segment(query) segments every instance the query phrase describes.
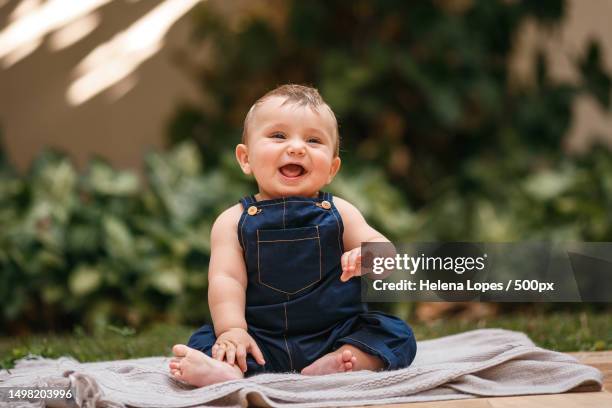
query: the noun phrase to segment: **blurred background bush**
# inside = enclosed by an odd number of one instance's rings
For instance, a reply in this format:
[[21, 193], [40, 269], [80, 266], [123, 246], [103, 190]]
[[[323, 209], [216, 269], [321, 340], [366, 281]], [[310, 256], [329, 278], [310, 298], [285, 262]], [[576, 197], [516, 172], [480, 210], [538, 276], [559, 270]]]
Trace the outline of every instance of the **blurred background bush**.
[[[555, 75], [546, 46], [534, 45], [526, 70], [513, 67], [517, 42], [528, 28], [536, 26], [544, 33], [554, 33], [567, 16], [569, 3], [559, 0], [536, 1], [442, 0], [414, 2], [396, 1], [303, 1], [245, 2], [202, 2], [187, 15], [193, 27], [188, 43], [173, 50], [172, 60], [197, 86], [198, 102], [180, 102], [167, 122], [165, 152], [148, 152], [142, 169], [125, 170], [100, 158], [90, 159], [85, 166], [76, 166], [69, 155], [46, 149], [25, 169], [15, 170], [6, 154], [0, 156], [0, 329], [9, 333], [26, 333], [33, 330], [68, 329], [77, 324], [92, 328], [113, 323], [138, 327], [154, 321], [199, 324], [208, 318], [206, 290], [210, 227], [216, 216], [240, 197], [255, 191], [254, 183], [241, 175], [233, 160], [233, 148], [240, 139], [243, 118], [251, 104], [267, 90], [286, 82], [316, 85], [339, 117], [343, 170], [329, 190], [356, 204], [373, 225], [395, 241], [516, 241], [521, 240], [612, 241], [612, 154], [603, 141], [578, 150], [568, 136], [574, 125], [576, 101], [585, 98], [610, 113], [611, 77], [603, 45], [595, 37], [576, 53], [566, 56], [572, 76]], [[405, 318], [411, 307], [399, 304], [388, 306]]]

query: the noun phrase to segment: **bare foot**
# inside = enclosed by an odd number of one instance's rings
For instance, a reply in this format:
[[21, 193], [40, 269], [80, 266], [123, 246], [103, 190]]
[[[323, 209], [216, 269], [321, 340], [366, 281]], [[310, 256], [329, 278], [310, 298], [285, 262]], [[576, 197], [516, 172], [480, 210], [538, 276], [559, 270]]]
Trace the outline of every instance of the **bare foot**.
[[243, 375], [238, 366], [233, 366], [225, 362], [216, 360], [206, 355], [200, 351], [181, 344], [176, 344], [172, 350], [174, 355], [169, 364], [170, 372], [173, 377], [189, 384], [199, 387], [221, 382], [243, 378]]
[[304, 368], [300, 373], [304, 375], [322, 375], [341, 372], [352, 371], [357, 359], [353, 354], [351, 350], [345, 349], [330, 353], [322, 357], [315, 361], [310, 365]]

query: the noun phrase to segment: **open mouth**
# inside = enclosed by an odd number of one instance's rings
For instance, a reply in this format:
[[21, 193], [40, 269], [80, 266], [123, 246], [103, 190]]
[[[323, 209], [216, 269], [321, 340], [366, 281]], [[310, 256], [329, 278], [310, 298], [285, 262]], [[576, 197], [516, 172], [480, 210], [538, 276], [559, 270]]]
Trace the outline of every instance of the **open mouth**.
[[288, 178], [296, 178], [306, 173], [305, 169], [301, 165], [295, 164], [289, 164], [282, 166], [279, 170], [282, 175]]

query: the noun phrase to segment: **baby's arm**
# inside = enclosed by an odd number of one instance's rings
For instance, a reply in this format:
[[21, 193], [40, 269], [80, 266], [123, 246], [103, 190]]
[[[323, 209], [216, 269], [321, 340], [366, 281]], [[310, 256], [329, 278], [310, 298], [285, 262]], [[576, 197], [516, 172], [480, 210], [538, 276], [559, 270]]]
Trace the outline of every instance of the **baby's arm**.
[[341, 280], [344, 282], [355, 276], [361, 276], [361, 243], [366, 242], [390, 242], [387, 238], [368, 224], [358, 209], [350, 203], [338, 197], [334, 197], [334, 203], [342, 218], [344, 226], [343, 242], [346, 251], [342, 256], [341, 260], [342, 270]]
[[213, 357], [220, 359], [226, 358], [227, 362], [233, 365], [235, 357], [242, 370], [246, 372], [246, 353], [250, 352], [260, 364], [264, 363], [262, 354], [254, 340], [247, 332], [247, 323], [245, 319], [245, 310], [247, 279], [246, 267], [243, 258], [243, 253], [238, 240], [237, 227], [242, 210], [240, 205], [236, 205], [223, 212], [214, 223], [211, 233], [211, 256], [208, 275], [208, 301], [217, 341], [213, 349]]

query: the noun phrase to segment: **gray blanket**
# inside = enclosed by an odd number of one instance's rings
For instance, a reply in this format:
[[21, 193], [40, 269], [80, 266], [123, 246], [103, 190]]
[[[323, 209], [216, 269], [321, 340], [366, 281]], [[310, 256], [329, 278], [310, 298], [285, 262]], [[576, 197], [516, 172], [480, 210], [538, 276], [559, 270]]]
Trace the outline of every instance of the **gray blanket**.
[[[416, 359], [411, 367], [397, 371], [375, 372], [366, 371], [308, 377], [293, 373], [260, 375], [241, 380], [227, 382], [196, 389], [172, 379], [168, 374], [169, 357], [154, 357], [130, 360], [89, 363], [80, 363], [70, 358], [20, 360], [10, 374], [4, 369], [0, 375], [0, 387], [19, 386], [49, 386], [72, 387], [77, 405], [87, 407], [165, 407], [266, 405], [276, 407], [314, 407], [345, 406], [472, 398], [484, 396], [500, 396], [560, 393], [582, 387], [601, 390], [602, 376], [597, 369], [582, 364], [570, 356], [536, 347], [528, 337], [521, 333], [496, 329], [485, 329], [419, 342]], [[0, 406], [15, 406], [6, 403], [0, 402]], [[55, 400], [54, 405], [62, 406]]]

